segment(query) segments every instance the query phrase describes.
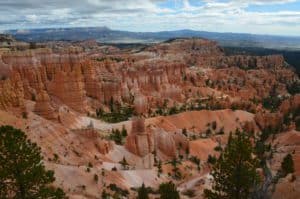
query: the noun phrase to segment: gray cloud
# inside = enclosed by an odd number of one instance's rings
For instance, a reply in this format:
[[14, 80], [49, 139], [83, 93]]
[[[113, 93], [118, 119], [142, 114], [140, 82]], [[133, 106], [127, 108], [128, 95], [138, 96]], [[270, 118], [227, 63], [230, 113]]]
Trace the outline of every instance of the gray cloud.
[[165, 0], [61, 0], [0, 0], [0, 29], [25, 29], [30, 28], [53, 27], [88, 26], [106, 26], [117, 29], [122, 29], [136, 31], [147, 31], [170, 30], [185, 28], [200, 30], [217, 31], [245, 32], [275, 34], [286, 34], [299, 35], [300, 29], [300, 12], [282, 10], [277, 12], [251, 12], [245, 10], [249, 5], [270, 5], [288, 3], [298, 1], [296, 0], [229, 0], [225, 2], [220, 0], [202, 0], [205, 5], [197, 6], [193, 6], [189, 0], [182, 0], [179, 8], [163, 8], [158, 5]]

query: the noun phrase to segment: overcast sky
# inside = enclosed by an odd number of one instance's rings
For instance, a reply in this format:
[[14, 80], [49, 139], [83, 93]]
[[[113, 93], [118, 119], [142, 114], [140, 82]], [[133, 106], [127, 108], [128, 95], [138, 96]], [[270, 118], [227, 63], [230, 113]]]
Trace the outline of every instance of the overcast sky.
[[222, 32], [242, 32], [264, 34], [300, 36], [300, 0], [0, 0], [0, 30], [11, 29], [23, 29], [53, 27], [79, 27], [106, 26], [113, 29], [136, 31], [156, 31], [186, 29], [200, 30]]

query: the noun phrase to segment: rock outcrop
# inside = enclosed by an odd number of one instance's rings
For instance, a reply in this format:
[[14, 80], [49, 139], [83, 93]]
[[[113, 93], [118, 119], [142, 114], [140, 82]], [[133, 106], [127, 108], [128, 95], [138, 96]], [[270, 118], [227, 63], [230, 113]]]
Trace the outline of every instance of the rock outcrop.
[[173, 133], [171, 132], [167, 132], [162, 129], [156, 129], [154, 130], [155, 140], [155, 150], [160, 152], [164, 154], [163, 158], [164, 157], [167, 156], [169, 159], [177, 157], [181, 154], [185, 154], [186, 149], [189, 147], [187, 138], [180, 133], [178, 132]]
[[[86, 42], [90, 46], [87, 51], [82, 43], [52, 47], [54, 44], [47, 44], [54, 49], [47, 48], [29, 49], [22, 51], [5, 51], [0, 53], [0, 74], [5, 75], [1, 82], [1, 90], [5, 90], [5, 87], [14, 86], [18, 88], [5, 95], [9, 98], [14, 98], [14, 100], [7, 100], [2, 97], [2, 106], [22, 106], [22, 100], [32, 100], [32, 96], [38, 97], [37, 112], [46, 118], [53, 118], [53, 111], [57, 112], [61, 105], [65, 105], [78, 112], [83, 113], [104, 106], [108, 106], [112, 98], [116, 102], [122, 104], [126, 103], [136, 107], [139, 114], [147, 115], [151, 110], [163, 105], [166, 100], [173, 104], [180, 104], [190, 99], [214, 95], [219, 92], [234, 98], [248, 100], [258, 97], [266, 97], [276, 85], [277, 92], [283, 95], [287, 94], [286, 86], [282, 80], [297, 78], [291, 70], [285, 67], [284, 57], [276, 55], [260, 57], [254, 56], [225, 56], [223, 50], [214, 42], [203, 39], [176, 39], [163, 43], [154, 45], [136, 53], [131, 53], [115, 50], [99, 53], [96, 42]], [[12, 105], [6, 102], [13, 101]], [[9, 79], [5, 84], [4, 79]], [[209, 93], [207, 87], [211, 87]], [[46, 102], [49, 98], [51, 102]], [[227, 104], [231, 105], [229, 100]]]
[[4, 80], [0, 80], [0, 109], [5, 110], [9, 109], [10, 108], [24, 108], [24, 94], [23, 83], [20, 77], [20, 75], [16, 75], [11, 78]]
[[43, 90], [43, 91], [38, 92], [37, 96], [34, 98], [36, 98], [36, 102], [34, 112], [39, 115], [47, 119], [52, 120], [56, 120], [57, 118], [56, 113], [55, 115], [54, 109], [51, 105], [51, 101], [49, 96], [48, 96], [47, 92]]
[[[295, 130], [297, 113], [287, 127], [282, 124], [289, 113], [299, 111], [300, 99], [298, 95], [289, 97], [290, 85], [300, 80], [298, 76], [288, 67], [281, 55], [263, 56], [251, 56], [245, 55], [227, 56], [216, 42], [203, 39], [174, 39], [144, 48], [125, 50], [99, 44], [95, 41], [69, 42], [46, 42], [31, 49], [24, 47], [23, 51], [13, 46], [0, 49], [0, 125], [8, 124], [23, 129], [31, 140], [41, 146], [41, 151], [47, 168], [55, 170], [56, 184], [63, 188], [71, 198], [97, 198], [111, 183], [129, 191], [128, 198], [136, 198], [136, 192], [131, 191], [129, 187], [138, 187], [142, 183], [157, 189], [160, 183], [178, 178], [179, 189], [181, 193], [185, 190], [191, 189], [197, 190], [195, 198], [201, 198], [203, 189], [210, 185], [211, 181], [209, 173], [211, 168], [206, 163], [208, 155], [217, 155], [216, 146], [225, 147], [229, 134], [239, 128], [244, 128], [248, 131], [259, 132], [264, 128], [285, 129], [284, 133], [279, 132], [268, 139], [266, 144], [271, 144], [273, 158], [267, 159], [272, 171], [276, 172], [280, 168], [283, 157], [288, 153], [292, 154], [297, 180], [300, 172], [299, 133]], [[286, 178], [279, 182], [274, 198], [282, 198], [282, 193], [295, 198], [299, 192], [293, 190], [299, 183]], [[262, 106], [261, 101], [270, 95], [287, 98], [280, 106], [278, 113], [271, 113]], [[125, 145], [118, 145], [111, 141], [109, 133], [113, 128], [119, 128], [123, 126], [131, 132], [126, 138]], [[104, 122], [94, 116], [103, 117], [118, 117], [118, 110], [122, 116], [133, 120], [114, 124]], [[168, 164], [174, 158], [181, 162], [177, 165], [180, 176], [172, 164]], [[157, 167], [161, 160], [163, 173], [159, 174]], [[201, 164], [197, 165], [196, 156], [201, 160]], [[99, 114], [99, 108], [105, 112]], [[132, 115], [131, 108], [135, 111]]]
[[186, 149], [189, 147], [187, 138], [180, 132], [176, 132], [172, 133], [164, 131], [163, 129], [157, 128], [149, 128], [145, 129], [145, 120], [141, 118], [134, 118], [132, 122], [132, 129], [130, 135], [126, 137], [126, 142], [125, 146], [127, 150], [139, 156], [143, 157], [154, 152], [158, 153], [159, 152], [163, 154], [163, 157], [167, 157], [172, 158], [177, 156], [180, 154], [185, 153]]
[[137, 155], [143, 157], [153, 152], [154, 148], [153, 147], [153, 138], [150, 134], [146, 132], [145, 128], [144, 119], [142, 118], [137, 117], [132, 120], [132, 128], [131, 132], [129, 136], [127, 136], [126, 141], [125, 147], [126, 147], [128, 151], [132, 152], [132, 153]]

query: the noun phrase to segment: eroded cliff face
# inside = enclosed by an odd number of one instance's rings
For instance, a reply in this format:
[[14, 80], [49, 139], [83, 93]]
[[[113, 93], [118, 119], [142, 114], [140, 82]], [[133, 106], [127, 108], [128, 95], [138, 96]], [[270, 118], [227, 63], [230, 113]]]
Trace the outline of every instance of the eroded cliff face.
[[12, 77], [11, 78], [0, 81], [0, 108], [3, 110], [7, 110], [11, 108], [24, 108], [24, 92], [23, 83], [21, 79], [20, 75], [16, 75]]
[[[276, 55], [260, 57], [252, 56], [226, 56], [221, 48], [214, 42], [202, 39], [176, 39], [139, 50], [128, 51], [100, 45], [92, 41], [75, 43], [49, 42], [39, 49], [18, 51], [0, 51], [0, 125], [9, 124], [25, 130], [31, 140], [41, 146], [47, 167], [55, 170], [58, 185], [62, 187], [72, 197], [97, 198], [110, 182], [128, 190], [132, 187], [139, 187], [143, 181], [146, 185], [157, 188], [160, 182], [173, 180], [173, 168], [169, 162], [176, 157], [183, 162], [178, 166], [183, 175], [180, 181], [179, 190], [197, 189], [196, 197], [201, 197], [203, 189], [209, 184], [208, 174], [211, 168], [206, 163], [208, 155], [218, 155], [215, 146], [225, 146], [230, 132], [234, 132], [238, 128], [245, 128], [252, 132], [258, 132], [262, 129], [270, 127], [275, 128], [282, 124], [284, 118], [289, 112], [299, 109], [300, 101], [298, 94], [282, 102], [277, 113], [271, 113], [255, 101], [268, 97], [271, 93], [283, 97], [288, 97], [287, 83], [299, 80], [297, 76], [285, 63], [282, 56]], [[299, 136], [292, 121], [290, 125], [285, 128], [289, 131], [274, 136], [274, 140], [267, 140], [280, 148], [274, 154], [272, 169], [277, 170], [284, 155], [292, 152], [295, 163], [299, 158]], [[93, 117], [97, 108], [101, 108], [108, 113], [112, 99], [119, 105], [133, 107], [137, 116], [121, 123], [109, 124]], [[124, 126], [128, 131], [124, 146], [115, 144], [109, 136], [112, 129], [120, 129]], [[163, 160], [163, 173], [158, 177], [155, 160]], [[201, 161], [200, 173], [194, 163], [190, 161], [189, 157], [198, 157]], [[92, 180], [93, 175], [104, 172], [103, 180], [96, 183]], [[125, 158], [128, 163], [129, 170], [124, 169], [120, 163]], [[158, 108], [163, 109], [162, 113], [152, 115]], [[89, 162], [93, 165], [90, 172], [86, 172]], [[299, 176], [299, 166], [297, 162], [295, 175]], [[292, 186], [284, 181], [280, 187]], [[53, 160], [54, 153], [58, 155], [59, 160]], [[175, 112], [170, 112], [175, 106]], [[283, 192], [279, 189], [277, 195]], [[88, 188], [83, 190], [82, 185]], [[177, 111], [183, 113], [173, 114]], [[19, 117], [23, 114], [24, 118]]]
[[[38, 50], [31, 50], [19, 52], [7, 52], [1, 55], [1, 61], [11, 68], [9, 75], [5, 77], [6, 80], [1, 80], [2, 93], [9, 89], [10, 94], [4, 94], [8, 98], [12, 94], [11, 100], [6, 100], [3, 95], [1, 102], [2, 106], [20, 106], [22, 102], [17, 102], [25, 99], [36, 101], [37, 109], [49, 110], [53, 108], [57, 109], [62, 103], [77, 111], [83, 113], [87, 111], [87, 97], [91, 97], [98, 104], [107, 104], [113, 96], [115, 101], [124, 102], [130, 102], [132, 96], [137, 95], [147, 96], [155, 93], [159, 94], [156, 99], [162, 96], [180, 98], [180, 88], [173, 83], [177, 81], [183, 66], [176, 64], [145, 63], [142, 65], [129, 66], [125, 69], [123, 65], [118, 65], [114, 63], [104, 62], [99, 63], [91, 60], [82, 53], [69, 51], [57, 54], [48, 49], [42, 49]], [[50, 113], [43, 111], [37, 110], [38, 113], [48, 118]], [[138, 101], [139, 105], [143, 110], [143, 101]], [[50, 103], [45, 103], [45, 101], [51, 101], [53, 106], [51, 107]], [[7, 73], [3, 71], [3, 75], [7, 75]], [[11, 89], [14, 85], [17, 89]]]
[[[10, 74], [7, 78], [15, 83], [14, 79], [18, 78], [22, 88], [21, 92], [23, 99], [36, 101], [36, 108], [38, 113], [47, 118], [53, 118], [51, 112], [52, 108], [49, 102], [53, 102], [56, 99], [62, 103], [67, 105], [77, 111], [82, 112], [85, 110], [85, 103], [86, 99], [84, 87], [84, 80], [82, 76], [81, 67], [84, 66], [85, 61], [81, 56], [73, 52], [68, 52], [60, 54], [55, 54], [49, 49], [40, 49], [36, 50], [29, 50], [18, 52], [7, 52], [1, 55], [1, 60], [12, 68]], [[15, 92], [13, 88], [11, 92]]]
[[148, 132], [146, 132], [145, 126], [144, 122], [146, 121], [142, 118], [134, 118], [132, 122], [132, 126], [130, 135], [128, 137], [127, 135], [125, 146], [126, 147], [128, 151], [139, 156], [144, 157], [149, 154], [153, 152], [154, 148], [153, 138], [151, 134]]
[[[139, 112], [147, 113], [151, 109], [163, 104], [166, 99], [172, 104], [185, 102], [189, 99], [214, 95], [224, 94], [234, 98], [250, 99], [254, 97], [259, 97], [267, 96], [272, 89], [276, 85], [278, 91], [283, 95], [287, 93], [284, 83], [285, 79], [296, 79], [295, 75], [290, 69], [286, 68], [283, 57], [278, 55], [261, 57], [249, 56], [225, 56], [222, 49], [214, 42], [202, 39], [179, 39], [155, 45], [137, 53], [125, 54], [118, 51], [112, 51], [110, 55], [99, 54], [103, 57], [96, 60], [97, 53], [87, 53], [80, 47], [67, 47], [56, 51], [46, 48], [31, 50], [2, 52], [0, 61], [2, 77], [1, 86], [2, 93], [8, 93], [1, 97], [1, 104], [2, 108], [22, 106], [22, 99], [36, 101], [36, 112], [47, 119], [55, 119], [55, 113], [61, 105], [66, 105], [79, 113], [86, 113], [102, 106], [107, 106], [111, 99], [120, 103], [125, 103], [138, 106]], [[209, 86], [213, 92], [207, 90]]]
[[132, 122], [131, 135], [127, 136], [125, 145], [126, 149], [132, 153], [142, 157], [155, 153], [160, 159], [169, 159], [177, 157], [180, 154], [185, 153], [188, 147], [188, 141], [187, 137], [177, 130], [179, 132], [170, 132], [166, 131], [162, 128], [152, 127], [148, 126], [146, 129], [145, 124], [145, 119], [141, 118], [134, 118]]

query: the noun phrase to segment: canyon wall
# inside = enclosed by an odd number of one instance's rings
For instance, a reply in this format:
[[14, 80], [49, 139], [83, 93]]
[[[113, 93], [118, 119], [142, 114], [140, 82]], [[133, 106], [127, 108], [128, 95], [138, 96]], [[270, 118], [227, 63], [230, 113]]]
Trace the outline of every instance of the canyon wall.
[[[199, 88], [208, 86], [204, 83], [208, 80], [213, 81], [221, 80], [223, 85], [213, 89], [221, 91], [233, 97], [242, 97], [249, 98], [257, 95], [266, 96], [276, 82], [280, 86], [282, 93], [286, 92], [283, 84], [278, 82], [278, 78], [294, 78], [294, 73], [287, 69], [282, 56], [277, 55], [261, 57], [249, 56], [225, 56], [222, 49], [214, 42], [202, 39], [178, 39], [149, 47], [139, 52], [128, 54], [123, 54], [115, 50], [110, 59], [96, 60], [91, 52], [87, 53], [80, 47], [69, 47], [54, 51], [49, 48], [19, 51], [6, 51], [0, 53], [0, 74], [2, 78], [0, 82], [0, 105], [2, 109], [13, 107], [24, 107], [24, 100], [35, 101], [35, 112], [48, 119], [55, 119], [57, 110], [61, 105], [65, 105], [80, 113], [93, 112], [96, 108], [108, 105], [111, 99], [117, 102], [135, 105], [140, 113], [147, 112], [152, 107], [162, 106], [166, 99], [178, 104], [190, 98], [199, 96]], [[236, 81], [241, 82], [240, 87], [231, 85], [230, 81]], [[266, 89], [262, 89], [259, 85], [264, 85]], [[230, 80], [229, 78], [235, 77], [237, 80]], [[243, 69], [254, 69], [248, 71]], [[203, 95], [208, 95], [204, 91]], [[259, 76], [264, 73], [263, 77]]]

